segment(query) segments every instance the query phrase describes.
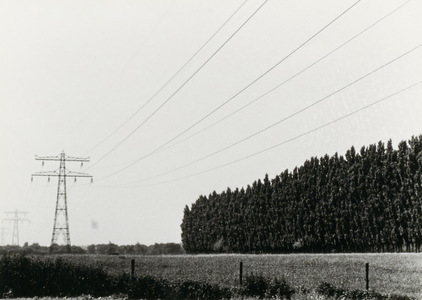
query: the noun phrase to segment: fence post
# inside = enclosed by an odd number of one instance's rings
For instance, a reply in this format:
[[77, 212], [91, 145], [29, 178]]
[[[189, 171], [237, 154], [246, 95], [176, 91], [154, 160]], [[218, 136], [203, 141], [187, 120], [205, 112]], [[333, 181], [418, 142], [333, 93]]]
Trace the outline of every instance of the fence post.
[[242, 283], [243, 267], [243, 263], [241, 260], [240, 264], [239, 277], [239, 282], [242, 287]]
[[366, 263], [365, 267], [366, 271], [366, 290], [370, 289], [369, 288], [369, 263]]
[[131, 261], [131, 277], [133, 280], [134, 276], [135, 265], [135, 261], [133, 258]]

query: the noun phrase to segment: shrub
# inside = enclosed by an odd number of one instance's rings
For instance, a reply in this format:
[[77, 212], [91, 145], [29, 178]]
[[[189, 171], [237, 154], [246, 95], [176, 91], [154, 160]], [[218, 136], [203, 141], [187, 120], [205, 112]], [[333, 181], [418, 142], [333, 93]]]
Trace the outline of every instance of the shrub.
[[61, 258], [43, 261], [21, 255], [5, 255], [0, 260], [0, 293], [12, 293], [14, 297], [53, 296], [77, 296], [83, 294], [88, 294], [96, 296], [103, 296], [109, 294], [113, 288], [110, 276], [100, 267], [87, 266], [70, 263]]
[[336, 288], [332, 284], [325, 282], [324, 282], [317, 287], [317, 293], [324, 296], [333, 297], [340, 297], [343, 293], [344, 295], [344, 290]]
[[292, 295], [296, 292], [295, 291], [292, 287], [290, 287], [283, 277], [281, 280], [275, 279], [271, 280], [268, 285], [266, 295], [267, 298], [271, 298], [276, 297], [282, 299], [291, 299]]
[[411, 300], [411, 298], [404, 296], [393, 295], [389, 296], [385, 296], [380, 294], [373, 291], [352, 290], [350, 291], [334, 287], [332, 284], [324, 282], [324, 283], [320, 284], [317, 289], [317, 293], [324, 296], [333, 297], [337, 299], [341, 298], [344, 299], [349, 299], [364, 300], [368, 299], [381, 300]]
[[204, 300], [231, 299], [231, 293], [229, 289], [220, 287], [216, 285], [212, 285], [204, 282], [196, 281], [186, 281], [173, 284], [165, 280], [157, 279], [150, 276], [144, 276], [139, 278], [135, 278], [129, 290], [128, 294], [129, 298], [156, 299], [187, 300], [194, 300], [199, 299]]
[[164, 299], [168, 297], [170, 292], [170, 287], [168, 282], [164, 280], [157, 279], [153, 277], [147, 275], [139, 278], [134, 278], [132, 283], [130, 284], [129, 293], [128, 292], [129, 298], [156, 299]]
[[280, 280], [276, 278], [272, 280], [269, 280], [261, 275], [255, 275], [246, 276], [245, 280], [245, 284], [241, 292], [243, 295], [247, 296], [258, 297], [259, 299], [268, 298], [272, 298], [291, 299], [291, 296], [296, 292], [293, 288], [288, 285], [284, 278]]
[[100, 266], [85, 265], [77, 263], [72, 263], [62, 258], [44, 260], [20, 255], [4, 255], [0, 260], [0, 294], [9, 297], [47, 297], [63, 297], [70, 296], [91, 295], [95, 297], [108, 296], [115, 294], [128, 293], [131, 298], [154, 299], [201, 299], [205, 300], [230, 299], [232, 294], [229, 289], [203, 282], [189, 281], [172, 284], [165, 280], [147, 276], [132, 278], [126, 273], [118, 275], [110, 275]]
[[231, 299], [231, 293], [229, 289], [220, 287], [216, 285], [212, 285], [204, 282], [198, 281], [186, 281], [180, 283], [176, 286], [176, 290], [171, 299], [184, 300], [194, 300], [199, 299], [204, 300]]
[[250, 275], [245, 277], [245, 284], [243, 290], [243, 295], [248, 296], [258, 297], [261, 299], [263, 299], [266, 293], [268, 287], [268, 283], [266, 279], [261, 275], [256, 275], [252, 274]]
[[412, 300], [412, 298], [407, 297], [409, 296], [396, 295], [394, 294], [390, 296], [389, 299], [394, 300]]

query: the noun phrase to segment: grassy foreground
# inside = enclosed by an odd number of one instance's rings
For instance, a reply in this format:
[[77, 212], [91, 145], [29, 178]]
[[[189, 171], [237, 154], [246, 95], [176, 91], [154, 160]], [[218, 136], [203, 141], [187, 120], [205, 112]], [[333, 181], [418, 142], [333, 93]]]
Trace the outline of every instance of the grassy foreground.
[[382, 294], [397, 294], [410, 296], [422, 300], [422, 253], [386, 253], [382, 254], [300, 254], [278, 255], [241, 255], [237, 254], [221, 255], [188, 255], [166, 256], [106, 256], [76, 255], [64, 256], [64, 258], [86, 264], [101, 265], [108, 272], [118, 274], [125, 272], [130, 273], [130, 260], [135, 258], [135, 275], [140, 276], [148, 275], [173, 282], [181, 280], [202, 281], [227, 287], [239, 285], [239, 263], [243, 262], [243, 275], [258, 274], [268, 278], [284, 278], [288, 284], [297, 289], [313, 290], [323, 283], [329, 283], [339, 288], [352, 290], [356, 289], [365, 290], [365, 263], [369, 263], [369, 289]]
[[[57, 287], [52, 281], [61, 277], [72, 286], [72, 294], [66, 294], [65, 289], [62, 295], [74, 295], [87, 294], [100, 296], [106, 290], [117, 294], [127, 290], [130, 271], [131, 259], [135, 259], [135, 276], [137, 280], [138, 293], [144, 290], [141, 286], [154, 286], [154, 291], [168, 292], [169, 287], [174, 292], [185, 294], [192, 290], [212, 292], [216, 294], [229, 291], [234, 297], [239, 290], [239, 263], [243, 261], [243, 287], [245, 292], [248, 288], [257, 290], [261, 286], [267, 284], [267, 291], [273, 287], [292, 288], [296, 291], [292, 299], [320, 299], [341, 298], [347, 292], [365, 289], [365, 263], [369, 262], [369, 286], [371, 291], [381, 295], [396, 295], [407, 296], [417, 299], [422, 299], [422, 254], [353, 254], [307, 255], [194, 255], [172, 256], [137, 256], [129, 257], [117, 256], [65, 255], [58, 257], [30, 257], [36, 262], [35, 267], [28, 268], [28, 262], [24, 260], [9, 261], [10, 266], [21, 264], [19, 268], [30, 270], [21, 274], [4, 274], [4, 270], [13, 270], [4, 264], [2, 276], [7, 279], [13, 275], [20, 280], [24, 279], [42, 292], [39, 296], [51, 295]], [[81, 281], [85, 281], [90, 288], [98, 285], [98, 290], [84, 292]], [[30, 272], [38, 274], [45, 281], [38, 283], [31, 279]], [[356, 299], [370, 299], [363, 294]], [[42, 268], [50, 268], [44, 275]], [[277, 285], [273, 279], [282, 280]], [[3, 257], [2, 265], [6, 262]]]

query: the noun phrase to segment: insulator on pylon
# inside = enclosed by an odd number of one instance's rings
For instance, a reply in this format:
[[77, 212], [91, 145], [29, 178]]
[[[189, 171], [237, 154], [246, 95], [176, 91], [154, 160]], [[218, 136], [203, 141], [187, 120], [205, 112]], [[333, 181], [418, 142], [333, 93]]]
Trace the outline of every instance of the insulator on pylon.
[[44, 161], [42, 161], [42, 166], [44, 166]]
[[33, 176], [31, 176], [31, 183], [33, 180]]
[[77, 181], [75, 176], [74, 181], [75, 183]]
[[48, 177], [48, 183], [50, 181], [50, 177]]
[[81, 162], [81, 167], [83, 167], [83, 162]]
[[93, 183], [93, 178], [91, 178], [91, 183]]

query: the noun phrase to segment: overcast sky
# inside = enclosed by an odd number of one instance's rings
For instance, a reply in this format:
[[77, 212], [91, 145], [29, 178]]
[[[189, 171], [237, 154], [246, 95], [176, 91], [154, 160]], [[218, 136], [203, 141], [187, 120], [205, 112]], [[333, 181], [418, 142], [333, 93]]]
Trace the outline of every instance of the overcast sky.
[[[271, 178], [287, 169], [291, 170], [313, 156], [344, 154], [352, 145], [358, 148], [392, 138], [395, 149], [400, 141], [422, 134], [422, 84], [413, 86], [422, 80], [422, 46], [422, 1], [376, 0], [348, 1], [264, 1], [260, 0], [164, 1], [0, 1], [0, 165], [0, 210], [2, 219], [14, 217], [2, 211], [26, 211], [29, 222], [19, 223], [19, 243], [50, 245], [57, 193], [57, 178], [31, 177], [32, 173], [57, 170], [60, 162], [36, 161], [35, 156], [57, 156], [63, 151], [71, 157], [90, 157], [90, 163], [66, 162], [69, 171], [88, 173], [94, 177], [94, 183], [85, 178], [67, 180], [67, 195], [71, 242], [75, 245], [112, 242], [119, 244], [179, 242], [184, 205], [191, 205], [201, 195], [244, 187], [268, 173]], [[2, 224], [8, 231], [4, 242], [11, 244], [13, 223], [6, 221]]]

